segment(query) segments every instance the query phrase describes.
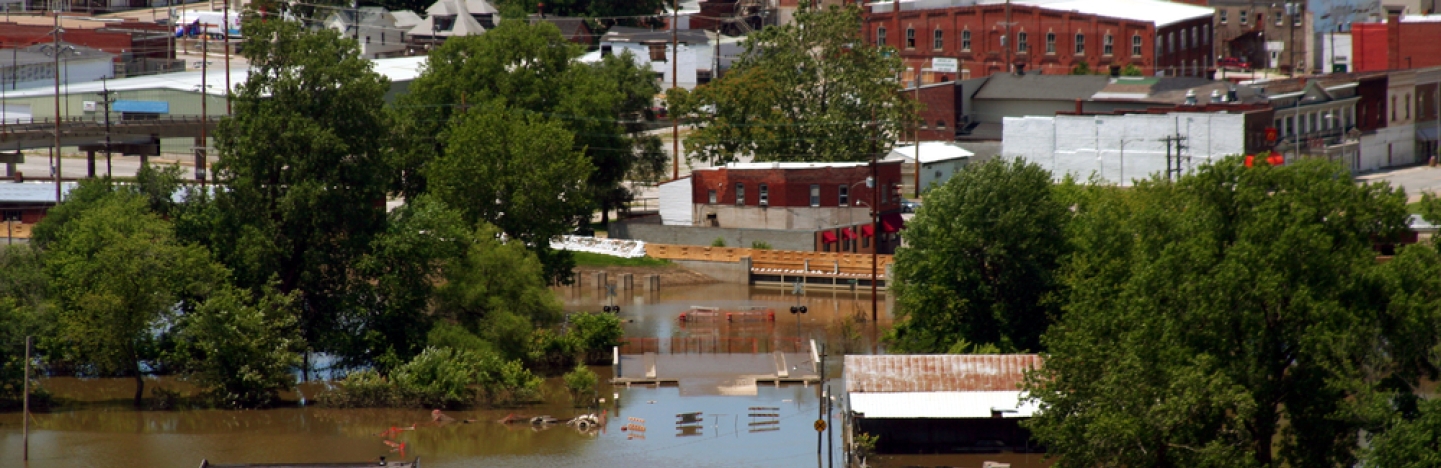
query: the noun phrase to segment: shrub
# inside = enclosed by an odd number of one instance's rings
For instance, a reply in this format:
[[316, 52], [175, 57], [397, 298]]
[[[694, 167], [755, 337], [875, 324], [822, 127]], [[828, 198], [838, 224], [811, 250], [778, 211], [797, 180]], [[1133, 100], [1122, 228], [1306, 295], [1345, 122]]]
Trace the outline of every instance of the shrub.
[[753, 241], [751, 245], [751, 249], [762, 250], [771, 250], [772, 246], [766, 242], [762, 241]]
[[364, 370], [351, 373], [337, 383], [333, 387], [317, 396], [317, 401], [321, 406], [338, 408], [377, 407], [397, 406], [399, 400], [396, 396], [396, 387], [374, 370]]
[[564, 374], [563, 379], [570, 396], [572, 403], [575, 407], [590, 407], [596, 403], [595, 393], [598, 381], [598, 376], [583, 364], [577, 364], [573, 371]]
[[551, 374], [570, 367], [575, 364], [582, 349], [581, 344], [577, 339], [575, 334], [565, 335], [560, 335], [548, 329], [540, 329], [533, 332], [528, 357], [532, 367]]
[[620, 344], [620, 340], [624, 333], [620, 319], [613, 314], [599, 313], [577, 313], [571, 317], [572, 330], [570, 334], [578, 344], [583, 362], [588, 363], [605, 360], [609, 355], [611, 348]]
[[726, 247], [726, 243], [724, 237], [718, 237], [714, 240], [713, 240], [710, 246], [713, 247]]
[[531, 372], [518, 360], [503, 361], [495, 357], [485, 359], [482, 372], [479, 376], [481, 394], [486, 401], [494, 405], [507, 405], [540, 401], [542, 396], [540, 389], [542, 379]]
[[300, 363], [299, 340], [293, 337], [296, 320], [292, 306], [295, 296], [280, 294], [269, 287], [257, 301], [247, 298], [244, 292], [226, 288], [209, 298], [193, 313], [183, 319], [176, 350], [172, 355], [175, 361], [183, 363], [187, 377], [201, 389], [202, 396], [218, 406], [235, 407], [266, 407], [278, 399], [278, 393], [295, 385], [292, 370]]
[[474, 404], [479, 396], [476, 389], [477, 377], [482, 368], [482, 358], [474, 352], [449, 348], [432, 348], [427, 348], [409, 362], [396, 369], [392, 374], [393, 381], [406, 401], [430, 408], [452, 408]]

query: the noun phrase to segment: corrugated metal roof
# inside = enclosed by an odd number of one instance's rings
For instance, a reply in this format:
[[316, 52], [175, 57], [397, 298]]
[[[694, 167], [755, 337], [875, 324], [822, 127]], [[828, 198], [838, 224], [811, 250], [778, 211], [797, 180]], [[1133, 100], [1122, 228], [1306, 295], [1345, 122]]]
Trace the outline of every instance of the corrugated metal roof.
[[1030, 418], [1039, 410], [1034, 402], [1022, 400], [1026, 394], [1019, 391], [986, 391], [982, 392], [912, 392], [890, 393], [853, 393], [849, 395], [851, 410], [869, 419], [880, 418], [913, 419], [946, 419], [991, 418], [996, 411], [1002, 418]]
[[1018, 389], [1026, 371], [1041, 365], [1040, 356], [1032, 354], [1012, 354], [1008, 355], [846, 355], [844, 361], [847, 392], [856, 393], [879, 392], [961, 392], [1014, 391]]

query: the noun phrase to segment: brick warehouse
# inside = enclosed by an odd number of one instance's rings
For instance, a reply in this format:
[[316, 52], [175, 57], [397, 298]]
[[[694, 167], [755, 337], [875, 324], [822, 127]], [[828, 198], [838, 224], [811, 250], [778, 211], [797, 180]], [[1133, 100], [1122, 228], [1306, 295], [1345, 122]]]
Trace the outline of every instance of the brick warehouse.
[[[930, 67], [933, 57], [959, 58], [961, 71], [959, 78], [932, 73], [922, 79], [926, 82], [983, 77], [1008, 70], [1007, 60], [1022, 70], [1034, 70], [1046, 74], [1065, 74], [1082, 61], [1098, 73], [1117, 73], [1131, 65], [1147, 75], [1204, 76], [1212, 58], [1210, 43], [1211, 9], [1154, 0], [1074, 0], [1037, 5], [988, 3], [960, 6], [927, 8], [928, 2], [902, 2], [899, 19], [891, 12], [892, 2], [873, 2], [865, 20], [864, 35], [872, 44], [897, 46], [908, 67]], [[1008, 41], [1009, 51], [1002, 44], [1008, 21], [1015, 40]]]
[[1352, 42], [1355, 71], [1362, 72], [1431, 67], [1441, 65], [1441, 15], [1413, 16], [1402, 16], [1395, 10], [1388, 12], [1387, 22], [1381, 23], [1357, 23], [1351, 25]]

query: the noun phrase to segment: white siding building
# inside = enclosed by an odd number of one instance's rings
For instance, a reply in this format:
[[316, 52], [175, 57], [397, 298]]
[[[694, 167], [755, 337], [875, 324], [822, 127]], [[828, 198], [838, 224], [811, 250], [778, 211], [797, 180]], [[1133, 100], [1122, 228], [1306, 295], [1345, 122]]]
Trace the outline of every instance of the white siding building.
[[[1189, 173], [1197, 166], [1226, 156], [1240, 154], [1245, 150], [1245, 115], [1222, 113], [1174, 113], [1080, 116], [1034, 116], [1005, 118], [1001, 156], [1008, 158], [1023, 158], [1050, 170], [1057, 179], [1070, 175], [1083, 180], [1096, 176], [1110, 183], [1128, 186], [1135, 180], [1163, 173], [1167, 167], [1167, 143], [1161, 139], [1168, 136], [1186, 137], [1186, 146], [1179, 157], [1182, 174]], [[1177, 158], [1173, 153], [1171, 161], [1174, 165]]]

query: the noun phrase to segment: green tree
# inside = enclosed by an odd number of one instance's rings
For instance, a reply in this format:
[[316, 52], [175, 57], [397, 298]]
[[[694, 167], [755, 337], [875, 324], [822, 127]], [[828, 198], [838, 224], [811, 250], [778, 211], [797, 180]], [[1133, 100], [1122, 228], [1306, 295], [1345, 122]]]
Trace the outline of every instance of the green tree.
[[1111, 189], [1078, 205], [1069, 229], [1074, 250], [1064, 268], [1067, 297], [1064, 316], [1043, 338], [1049, 353], [1043, 369], [1029, 376], [1024, 386], [1045, 410], [1027, 424], [1058, 459], [1058, 466], [1352, 466], [1361, 429], [1376, 427], [1389, 410], [1390, 379], [1399, 378], [1412, 385], [1433, 368], [1415, 359], [1436, 347], [1438, 259], [1430, 246], [1406, 247], [1397, 260], [1379, 266], [1371, 244], [1405, 227], [1404, 193], [1383, 184], [1354, 184], [1345, 168], [1314, 159], [1287, 166], [1247, 168], [1235, 157], [1206, 166], [1174, 183], [1153, 178], [1129, 190]]
[[498, 227], [507, 235], [531, 246], [543, 260], [559, 260], [546, 266], [545, 278], [569, 277], [569, 252], [549, 250], [549, 239], [570, 231], [577, 221], [576, 217], [588, 209], [586, 180], [592, 168], [584, 155], [572, 148], [572, 135], [558, 120], [524, 112], [512, 112], [498, 104], [476, 109], [457, 116], [449, 135], [445, 154], [427, 164], [423, 172], [429, 181], [431, 194], [458, 210], [467, 224], [486, 222]]
[[1093, 72], [1088, 62], [1084, 61], [1080, 62], [1072, 68], [1069, 74], [1072, 75], [1089, 75], [1093, 73]]
[[293, 387], [295, 379], [291, 371], [301, 363], [299, 351], [303, 348], [296, 329], [295, 293], [283, 295], [267, 287], [258, 299], [250, 300], [248, 291], [224, 288], [207, 298], [193, 313], [187, 314], [180, 319], [174, 360], [180, 362], [188, 379], [217, 404], [228, 407], [252, 408], [269, 406], [277, 400], [279, 392]]
[[1441, 466], [1441, 401], [1429, 400], [1422, 403], [1418, 417], [1408, 420], [1402, 420], [1373, 438], [1364, 466], [1392, 468], [1423, 468]]
[[[589, 160], [589, 168], [573, 165], [561, 181], [544, 180], [541, 174], [523, 173], [524, 168], [500, 168], [508, 178], [524, 178], [541, 185], [566, 184], [576, 175], [584, 175], [585, 184], [583, 193], [565, 192], [568, 211], [536, 213], [530, 222], [545, 226], [576, 223], [591, 214], [598, 203], [603, 208], [620, 208], [631, 196], [621, 183], [634, 167], [651, 168], [658, 157], [658, 141], [637, 134], [625, 124], [648, 107], [655, 80], [636, 64], [611, 58], [594, 65], [576, 61], [583, 50], [566, 40], [553, 24], [506, 21], [483, 35], [454, 38], [430, 53], [424, 73], [414, 81], [397, 106], [403, 114], [399, 133], [407, 138], [397, 156], [393, 188], [408, 199], [427, 191], [433, 171], [425, 168], [430, 162], [462, 154], [490, 156], [474, 148], [452, 148], [453, 143], [471, 141], [459, 127], [477, 124], [474, 115], [506, 111], [511, 119], [522, 119], [533, 124], [555, 121], [572, 136], [565, 140]], [[531, 244], [546, 266], [548, 278], [568, 283], [572, 263], [567, 255], [551, 253], [546, 241]], [[537, 230], [514, 233], [515, 223], [493, 218], [483, 218], [504, 229], [508, 235], [528, 238], [532, 233], [550, 235], [564, 231]], [[563, 151], [559, 160], [572, 161]]]
[[88, 209], [67, 219], [47, 248], [43, 261], [57, 309], [57, 332], [47, 346], [62, 353], [65, 359], [99, 375], [126, 375], [134, 377], [136, 384], [135, 402], [138, 407], [143, 396], [145, 367], [155, 367], [159, 358], [158, 339], [178, 310], [190, 309], [184, 303], [207, 292], [224, 278], [224, 270], [213, 263], [203, 247], [181, 244], [174, 240], [170, 225], [149, 211], [145, 197], [121, 190], [95, 201]]
[[528, 357], [532, 330], [557, 323], [561, 316], [561, 304], [543, 280], [541, 263], [522, 243], [514, 239], [502, 240], [500, 232], [492, 226], [482, 225], [475, 233], [464, 258], [446, 271], [446, 281], [437, 292], [437, 312], [440, 317], [459, 324], [495, 346], [506, 361]]
[[597, 399], [595, 395], [598, 381], [598, 376], [583, 364], [577, 364], [573, 370], [564, 374], [563, 379], [574, 407], [588, 407], [595, 404]]
[[363, 297], [363, 308], [368, 312], [361, 319], [360, 330], [352, 338], [344, 365], [350, 366], [374, 365], [384, 372], [409, 360], [423, 349], [432, 326], [436, 286], [444, 281], [446, 271], [464, 255], [473, 233], [462, 220], [459, 213], [427, 194], [398, 208], [389, 214], [386, 231], [374, 239], [369, 253], [359, 260], [358, 270], [365, 277], [373, 280], [372, 293]]
[[1036, 164], [998, 158], [967, 167], [946, 183], [928, 194], [925, 206], [906, 228], [907, 246], [897, 250], [895, 265], [898, 322], [890, 337], [897, 352], [942, 353], [961, 343], [990, 344], [1008, 352], [1041, 350], [1040, 336], [1060, 312], [1053, 297], [1059, 287], [1056, 272], [1066, 252], [1065, 228], [1070, 215], [1047, 171]]
[[582, 362], [586, 363], [605, 360], [609, 359], [612, 347], [620, 345], [620, 340], [625, 334], [620, 320], [616, 315], [608, 313], [578, 313], [572, 315], [570, 319], [572, 328], [571, 335], [575, 337], [584, 355]]
[[329, 30], [308, 31], [291, 21], [247, 21], [243, 52], [253, 70], [234, 98], [235, 115], [220, 122], [215, 141], [221, 156], [214, 176], [225, 189], [216, 191], [210, 213], [194, 217], [211, 225], [201, 231], [212, 233], [207, 245], [235, 274], [236, 285], [256, 293], [275, 279], [282, 294], [299, 292], [300, 328], [307, 344], [321, 350], [339, 350], [348, 337], [362, 332], [345, 329], [345, 313], [355, 310], [365, 282], [354, 267], [385, 225], [383, 206], [390, 171], [386, 165], [391, 121], [382, 106], [390, 84], [360, 57], [356, 43]]
[[794, 24], [769, 27], [748, 37], [745, 54], [723, 78], [690, 91], [668, 90], [667, 101], [672, 110], [697, 125], [684, 142], [689, 159], [718, 164], [735, 161], [741, 155], [752, 155], [756, 161], [854, 161], [868, 158], [871, 153], [889, 151], [888, 145], [916, 123], [918, 105], [900, 94], [902, 85], [897, 80], [904, 68], [898, 53], [858, 41], [856, 29], [862, 16], [859, 6], [832, 7], [819, 11], [804, 7], [796, 13]]

